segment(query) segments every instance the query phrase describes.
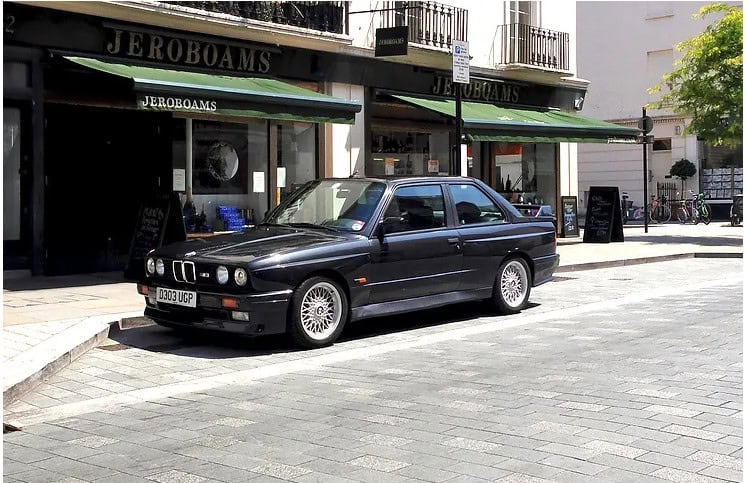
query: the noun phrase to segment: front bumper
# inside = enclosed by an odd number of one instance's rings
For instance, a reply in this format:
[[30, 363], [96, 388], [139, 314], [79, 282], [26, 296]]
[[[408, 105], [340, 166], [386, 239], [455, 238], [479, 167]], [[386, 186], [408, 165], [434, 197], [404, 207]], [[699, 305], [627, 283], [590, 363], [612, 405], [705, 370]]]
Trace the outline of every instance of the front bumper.
[[[292, 290], [254, 294], [238, 295], [197, 291], [197, 307], [193, 308], [156, 301], [156, 286], [147, 285], [145, 317], [160, 325], [171, 327], [179, 327], [203, 329], [251, 336], [269, 334], [278, 334], [286, 332], [288, 309], [292, 295]], [[238, 303], [236, 307], [223, 307], [224, 298], [229, 298]], [[139, 285], [138, 290], [142, 295], [145, 290], [144, 285]], [[249, 320], [237, 320], [233, 313], [241, 313], [240, 318]]]

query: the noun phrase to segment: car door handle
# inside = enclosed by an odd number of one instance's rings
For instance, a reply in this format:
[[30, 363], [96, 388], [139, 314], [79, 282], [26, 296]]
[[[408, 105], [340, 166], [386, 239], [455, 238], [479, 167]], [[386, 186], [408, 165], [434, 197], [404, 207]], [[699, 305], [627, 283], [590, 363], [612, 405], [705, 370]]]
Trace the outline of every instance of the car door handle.
[[450, 238], [446, 241], [451, 244], [459, 244], [460, 240], [459, 238]]

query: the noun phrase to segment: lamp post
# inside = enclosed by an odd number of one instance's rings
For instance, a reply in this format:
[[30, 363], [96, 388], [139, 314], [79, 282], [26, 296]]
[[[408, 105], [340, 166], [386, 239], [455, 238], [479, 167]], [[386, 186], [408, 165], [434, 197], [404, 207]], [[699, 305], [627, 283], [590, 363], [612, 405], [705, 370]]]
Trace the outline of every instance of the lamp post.
[[644, 197], [643, 201], [644, 205], [644, 232], [648, 234], [648, 219], [649, 215], [648, 210], [648, 170], [647, 166], [648, 162], [648, 150], [649, 138], [648, 134], [653, 128], [653, 119], [646, 114], [646, 108], [642, 106], [642, 116], [639, 122], [639, 128], [644, 132], [643, 141], [643, 187]]

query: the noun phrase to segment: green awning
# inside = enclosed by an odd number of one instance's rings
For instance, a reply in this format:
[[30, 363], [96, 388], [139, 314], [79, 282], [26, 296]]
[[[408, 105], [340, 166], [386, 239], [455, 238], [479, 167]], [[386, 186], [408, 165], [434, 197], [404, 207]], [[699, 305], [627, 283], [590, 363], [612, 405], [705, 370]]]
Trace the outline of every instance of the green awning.
[[355, 114], [361, 110], [361, 103], [340, 99], [274, 79], [231, 76], [146, 67], [101, 61], [96, 59], [65, 56], [66, 59], [91, 69], [132, 80], [134, 90], [138, 97], [138, 108], [179, 112], [192, 112], [272, 119], [354, 124]]
[[[491, 104], [468, 102], [462, 102], [462, 115], [466, 137], [473, 141], [522, 142], [531, 143], [543, 143], [572, 142], [583, 143], [634, 142], [640, 133], [638, 129], [628, 128], [611, 123], [561, 111], [538, 111], [523, 109], [501, 107]], [[430, 110], [449, 117], [455, 117], [455, 101], [446, 99], [431, 99], [400, 95], [391, 95], [400, 100]]]

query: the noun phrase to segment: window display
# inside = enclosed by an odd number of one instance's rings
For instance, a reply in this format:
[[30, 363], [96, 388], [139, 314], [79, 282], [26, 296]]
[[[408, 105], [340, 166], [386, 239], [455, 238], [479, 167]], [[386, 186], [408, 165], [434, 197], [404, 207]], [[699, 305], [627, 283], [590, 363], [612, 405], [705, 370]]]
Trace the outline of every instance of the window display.
[[556, 197], [557, 193], [556, 182], [557, 175], [556, 166], [556, 144], [542, 143], [538, 144], [494, 143], [493, 148], [495, 165], [494, 178], [491, 183], [506, 199], [515, 204], [526, 204], [548, 206], [552, 208], [552, 213], [556, 212]]
[[377, 130], [372, 133], [372, 159], [366, 164], [366, 176], [430, 176], [447, 175], [449, 170], [449, 135], [448, 131], [427, 133], [399, 132]]

